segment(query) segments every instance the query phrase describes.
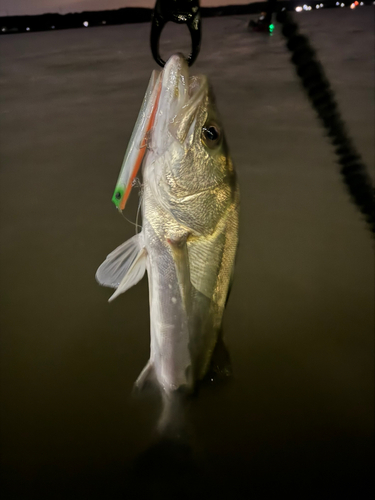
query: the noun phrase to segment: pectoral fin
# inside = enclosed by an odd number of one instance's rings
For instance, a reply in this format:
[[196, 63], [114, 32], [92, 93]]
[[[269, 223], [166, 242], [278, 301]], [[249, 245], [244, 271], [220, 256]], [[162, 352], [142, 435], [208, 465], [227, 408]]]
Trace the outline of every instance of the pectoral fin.
[[106, 259], [97, 270], [96, 279], [101, 285], [110, 287], [117, 288], [116, 292], [110, 297], [109, 301], [111, 301], [119, 295], [123, 293], [141, 280], [146, 270], [146, 258], [147, 254], [143, 242], [143, 234], [139, 233], [121, 245], [108, 255]]

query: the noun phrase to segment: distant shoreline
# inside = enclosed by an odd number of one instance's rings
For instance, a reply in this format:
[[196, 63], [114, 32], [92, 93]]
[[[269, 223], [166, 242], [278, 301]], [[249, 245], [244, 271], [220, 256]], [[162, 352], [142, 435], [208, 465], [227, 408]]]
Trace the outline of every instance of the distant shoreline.
[[[64, 29], [81, 28], [110, 25], [150, 22], [153, 9], [147, 8], [128, 7], [114, 10], [92, 11], [64, 14], [52, 13], [39, 15], [17, 16], [8, 16], [0, 17], [0, 35], [29, 32], [57, 30]], [[201, 14], [202, 18], [247, 14], [253, 14], [265, 11], [267, 1], [265, 1], [241, 5], [233, 5], [214, 7], [201, 7]], [[321, 2], [315, 1], [282, 0], [277, 2], [278, 7], [288, 10], [294, 10], [296, 6], [305, 4], [314, 8]], [[325, 8], [333, 8], [337, 6], [335, 1], [330, 0], [323, 3]], [[345, 6], [349, 6], [353, 2], [344, 0]], [[368, 0], [363, 3], [370, 6], [373, 2]]]

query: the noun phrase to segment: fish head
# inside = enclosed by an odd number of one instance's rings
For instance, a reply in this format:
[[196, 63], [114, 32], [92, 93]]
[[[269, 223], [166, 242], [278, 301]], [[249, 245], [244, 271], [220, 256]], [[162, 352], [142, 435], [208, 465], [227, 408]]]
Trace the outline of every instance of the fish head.
[[176, 53], [167, 62], [161, 76], [161, 89], [150, 144], [150, 155], [147, 164], [152, 166], [153, 178], [158, 194], [166, 204], [172, 197], [175, 203], [197, 193], [214, 188], [234, 174], [233, 167], [228, 151], [223, 129], [216, 105], [213, 93], [206, 75], [190, 76], [188, 64], [182, 55]]

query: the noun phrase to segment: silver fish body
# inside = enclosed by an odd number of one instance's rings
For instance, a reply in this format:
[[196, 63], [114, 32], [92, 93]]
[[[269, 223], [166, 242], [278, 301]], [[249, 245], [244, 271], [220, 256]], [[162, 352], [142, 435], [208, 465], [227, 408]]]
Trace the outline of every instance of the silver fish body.
[[205, 76], [190, 77], [185, 59], [179, 55], [174, 55], [168, 61], [160, 77], [160, 94], [153, 126], [147, 138], [147, 151], [143, 164], [142, 232], [111, 253], [96, 274], [101, 284], [117, 288], [113, 298], [140, 280], [146, 268], [148, 274], [151, 328], [150, 360], [136, 382], [139, 387], [149, 376], [153, 376], [166, 393], [182, 388], [192, 391], [196, 382], [205, 376], [220, 335], [223, 314], [232, 276], [238, 240], [239, 192], [237, 180], [210, 88]]

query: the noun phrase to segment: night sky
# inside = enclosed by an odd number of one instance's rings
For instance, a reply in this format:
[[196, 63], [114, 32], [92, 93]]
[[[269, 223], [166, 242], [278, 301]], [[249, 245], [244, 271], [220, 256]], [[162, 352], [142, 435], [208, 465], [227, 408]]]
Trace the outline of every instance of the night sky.
[[[2, 0], [0, 8], [0, 16], [23, 15], [37, 15], [47, 13], [57, 13], [64, 14], [74, 12], [104, 10], [117, 9], [125, 7], [144, 7], [153, 8], [155, 4], [156, 0], [34, 0], [31, 2], [28, 0]], [[209, 7], [233, 4], [235, 5], [251, 3], [258, 0], [201, 0], [201, 6]]]

